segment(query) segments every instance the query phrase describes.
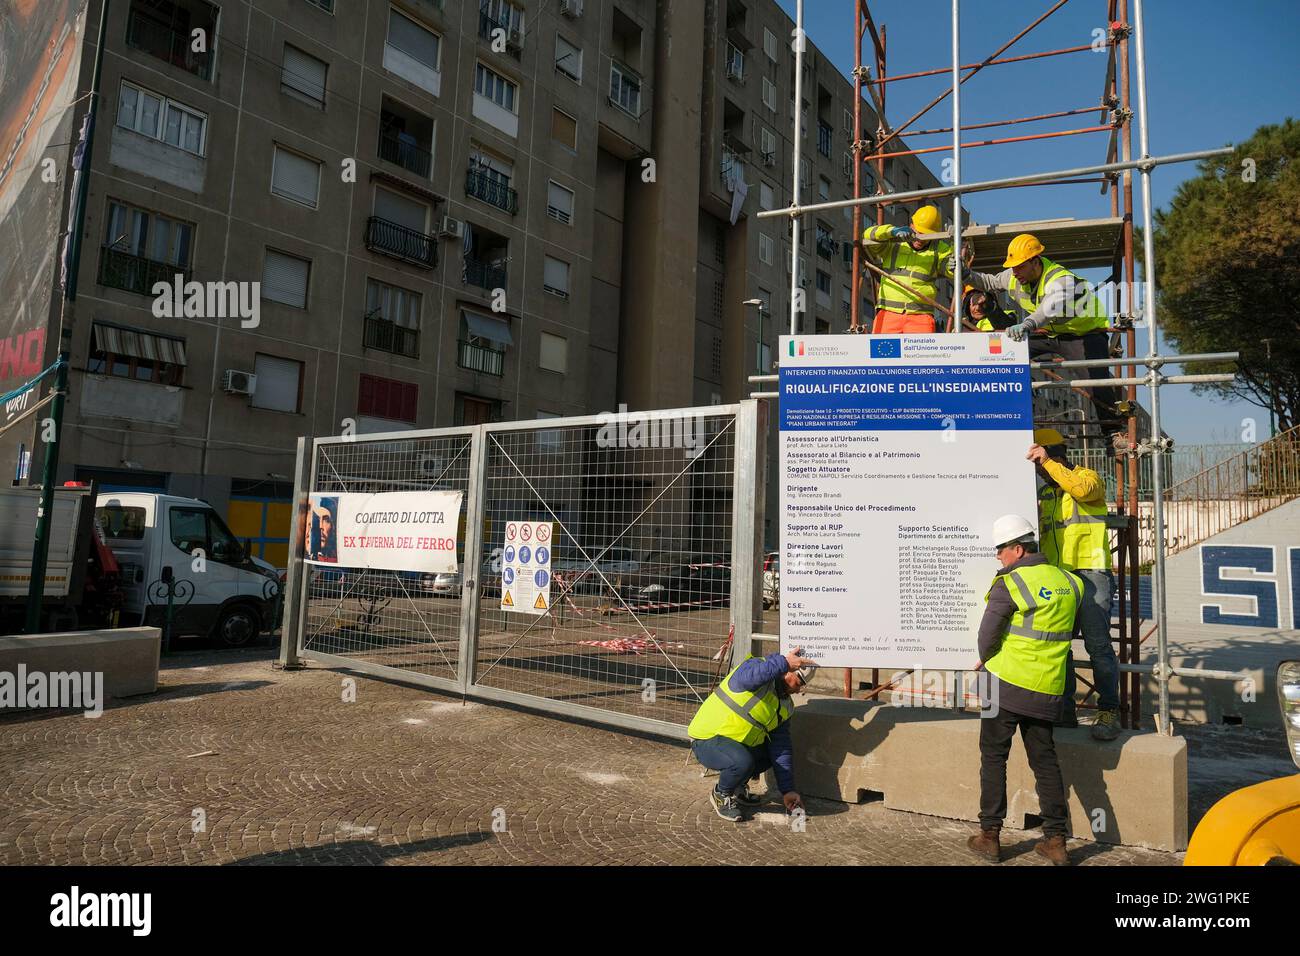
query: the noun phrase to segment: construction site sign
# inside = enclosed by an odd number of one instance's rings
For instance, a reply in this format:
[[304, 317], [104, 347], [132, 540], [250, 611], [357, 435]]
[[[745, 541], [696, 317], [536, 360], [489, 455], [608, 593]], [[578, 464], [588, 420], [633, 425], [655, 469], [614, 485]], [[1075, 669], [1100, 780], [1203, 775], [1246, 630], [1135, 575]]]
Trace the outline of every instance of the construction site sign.
[[501, 609], [540, 616], [550, 608], [552, 529], [550, 521], [520, 521], [506, 521], [502, 554]]
[[1032, 442], [1032, 396], [1027, 345], [995, 334], [782, 336], [779, 384], [781, 471], [781, 649], [801, 648], [820, 664], [832, 666], [970, 670], [977, 666], [976, 634], [986, 592], [998, 567], [990, 535], [995, 518], [1016, 513], [1037, 524], [1034, 470], [1024, 458]]

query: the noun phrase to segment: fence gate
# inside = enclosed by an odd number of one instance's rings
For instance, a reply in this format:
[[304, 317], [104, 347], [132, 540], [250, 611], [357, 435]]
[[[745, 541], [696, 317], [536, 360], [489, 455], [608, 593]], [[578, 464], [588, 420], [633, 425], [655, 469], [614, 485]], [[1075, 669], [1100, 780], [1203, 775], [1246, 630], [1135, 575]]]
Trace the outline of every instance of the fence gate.
[[[732, 662], [748, 652], [759, 575], [756, 546], [762, 497], [760, 406], [749, 400], [739, 405], [504, 423], [461, 428], [300, 441], [296, 501], [299, 515], [292, 543], [281, 654], [287, 664], [297, 658], [633, 729], [682, 737], [692, 714]], [[463, 491], [458, 542], [459, 577], [305, 564], [300, 558], [311, 492]], [[502, 571], [506, 524], [521, 521], [548, 522], [553, 576], [549, 608], [536, 614], [502, 608]]]

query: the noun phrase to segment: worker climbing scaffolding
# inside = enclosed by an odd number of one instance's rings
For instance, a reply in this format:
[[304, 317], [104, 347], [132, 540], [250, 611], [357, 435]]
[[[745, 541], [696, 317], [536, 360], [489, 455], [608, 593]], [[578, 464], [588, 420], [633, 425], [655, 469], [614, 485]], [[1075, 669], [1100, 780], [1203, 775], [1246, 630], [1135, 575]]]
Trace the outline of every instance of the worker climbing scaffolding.
[[867, 257], [879, 263], [883, 273], [877, 298], [877, 313], [871, 332], [879, 334], [931, 334], [935, 333], [934, 301], [937, 297], [936, 284], [940, 277], [952, 278], [954, 269], [952, 243], [939, 239], [928, 239], [924, 236], [942, 231], [943, 225], [939, 210], [934, 205], [923, 205], [911, 216], [910, 227], [879, 225], [867, 228], [862, 235], [863, 249]]

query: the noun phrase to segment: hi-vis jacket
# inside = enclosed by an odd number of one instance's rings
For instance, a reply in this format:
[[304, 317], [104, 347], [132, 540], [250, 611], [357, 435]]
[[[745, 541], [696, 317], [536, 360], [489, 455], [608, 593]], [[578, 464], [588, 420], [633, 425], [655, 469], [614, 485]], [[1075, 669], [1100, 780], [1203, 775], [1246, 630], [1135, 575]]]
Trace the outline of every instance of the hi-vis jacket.
[[876, 304], [878, 309], [905, 314], [933, 314], [934, 307], [908, 293], [916, 292], [933, 300], [938, 300], [936, 284], [941, 275], [952, 278], [954, 269], [951, 243], [940, 240], [933, 240], [919, 253], [907, 243], [890, 239], [894, 226], [880, 225], [865, 229], [863, 233], [864, 248], [868, 255], [890, 274], [889, 278], [881, 278], [879, 298]]
[[1105, 485], [1095, 471], [1083, 467], [1070, 468], [1059, 462], [1047, 458], [1042, 466], [1056, 484], [1046, 483], [1039, 493], [1039, 530], [1042, 552], [1051, 563], [1067, 570], [1088, 570], [1109, 571], [1113, 567], [1108, 534], [1105, 522], [1108, 508], [1105, 498]]
[[702, 703], [688, 727], [688, 735], [694, 740], [705, 740], [720, 736], [733, 740], [745, 746], [766, 748], [780, 791], [785, 794], [794, 791], [792, 747], [789, 724], [792, 708], [789, 698], [776, 694], [775, 682], [788, 672], [788, 662], [778, 651], [764, 658], [748, 657], [722, 680], [717, 689]]
[[1108, 322], [1104, 304], [1095, 296], [1091, 284], [1046, 257], [1041, 257], [1042, 271], [1038, 280], [1030, 286], [1021, 285], [1010, 268], [995, 274], [974, 272], [964, 275], [965, 282], [984, 291], [1006, 290], [1020, 321], [1036, 329], [1045, 329], [1049, 335], [1073, 334], [1078, 335], [1105, 328]]

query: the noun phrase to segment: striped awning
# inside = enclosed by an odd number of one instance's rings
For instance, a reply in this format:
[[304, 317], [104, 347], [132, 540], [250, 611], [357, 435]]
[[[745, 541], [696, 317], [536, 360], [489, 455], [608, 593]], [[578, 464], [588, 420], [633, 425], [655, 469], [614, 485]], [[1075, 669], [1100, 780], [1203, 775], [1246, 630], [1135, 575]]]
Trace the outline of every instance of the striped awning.
[[184, 340], [141, 330], [137, 330], [101, 323], [93, 323], [93, 332], [97, 349], [117, 355], [162, 362], [182, 366], [187, 364]]

